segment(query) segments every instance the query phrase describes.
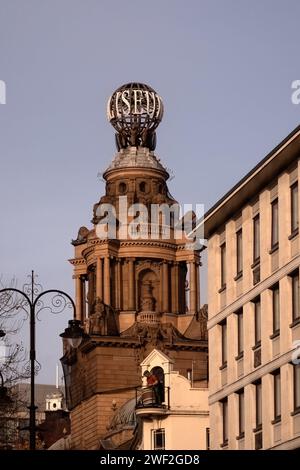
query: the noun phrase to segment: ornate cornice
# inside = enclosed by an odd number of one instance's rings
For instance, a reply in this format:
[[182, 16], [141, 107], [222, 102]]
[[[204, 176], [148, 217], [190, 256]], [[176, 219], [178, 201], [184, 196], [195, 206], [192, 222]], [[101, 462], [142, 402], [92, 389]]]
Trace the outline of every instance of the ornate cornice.
[[170, 242], [151, 240], [146, 239], [144, 240], [122, 240], [124, 241], [116, 240], [107, 240], [93, 239], [88, 241], [87, 246], [82, 252], [82, 255], [85, 257], [92, 253], [95, 246], [102, 245], [114, 245], [114, 248], [119, 248], [117, 249], [128, 247], [149, 247], [156, 248], [171, 249], [176, 252], [181, 251], [187, 250], [184, 244], [180, 245]]
[[[97, 347], [110, 347], [114, 348], [118, 347], [125, 348], [132, 348], [134, 349], [143, 347], [143, 345], [139, 338], [135, 338], [132, 336], [125, 337], [119, 336], [106, 336], [90, 335], [90, 340], [86, 340], [84, 344], [79, 348], [83, 353], [87, 353]], [[200, 351], [207, 351], [207, 341], [201, 340], [177, 339], [173, 338], [173, 341], [164, 341], [164, 348], [171, 350], [178, 350], [185, 351], [189, 350]]]
[[95, 238], [88, 240], [88, 244], [87, 242], [88, 247], [96, 245], [114, 244], [118, 245], [119, 244], [119, 240], [115, 239], [106, 239]]
[[117, 336], [106, 336], [90, 335], [90, 340], [85, 342], [83, 346], [80, 349], [82, 352], [87, 353], [97, 347], [120, 347], [129, 348], [127, 347], [135, 348], [139, 347], [140, 343], [138, 339], [132, 338], [124, 338]]
[[84, 258], [73, 258], [68, 260], [72, 265], [76, 266], [80, 265], [84, 265], [86, 264]]
[[129, 240], [125, 241], [121, 241], [120, 244], [121, 247], [138, 246], [154, 247], [165, 248], [170, 248], [177, 249], [178, 246], [176, 244], [169, 242], [160, 242], [152, 240]]

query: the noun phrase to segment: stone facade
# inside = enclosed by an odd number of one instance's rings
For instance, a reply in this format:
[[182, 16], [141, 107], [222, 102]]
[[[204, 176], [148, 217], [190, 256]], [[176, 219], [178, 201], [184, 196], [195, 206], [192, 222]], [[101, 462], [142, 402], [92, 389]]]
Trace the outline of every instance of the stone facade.
[[[155, 349], [141, 362], [141, 370], [142, 374], [147, 370], [153, 370], [160, 369], [164, 377], [164, 405], [160, 408], [150, 406], [152, 405], [141, 406], [137, 408], [136, 413], [140, 419], [139, 426], [141, 427], [140, 440], [136, 439], [136, 443], [135, 448], [142, 450], [207, 450], [209, 443], [208, 437], [209, 425], [208, 396], [208, 387], [203, 387], [195, 386], [192, 377], [184, 377], [174, 370], [174, 361], [164, 354]], [[140, 390], [143, 396], [143, 390], [148, 390], [146, 383], [145, 387]], [[156, 438], [157, 433], [161, 434], [161, 439]]]
[[[176, 202], [170, 194], [167, 185], [168, 173], [153, 152], [144, 147], [128, 147], [119, 151], [104, 175], [106, 183], [105, 194], [93, 208], [93, 228], [81, 227], [74, 242], [75, 256], [70, 262], [73, 266], [76, 291], [76, 317], [83, 325], [86, 335], [79, 349], [73, 351], [65, 343], [62, 361], [65, 373], [68, 403], [71, 412], [72, 434], [72, 449], [91, 449], [99, 447], [99, 442], [107, 433], [114, 411], [135, 395], [135, 387], [140, 385], [140, 363], [156, 346], [173, 360], [178, 371], [185, 377], [193, 367], [196, 381], [204, 383], [207, 379], [207, 352], [206, 309], [200, 309], [199, 278], [200, 253], [187, 248], [186, 239], [175, 237], [176, 227], [159, 219], [158, 223], [147, 220], [147, 230], [137, 239], [126, 236], [127, 225], [133, 220], [133, 216], [124, 222], [124, 210], [120, 198], [126, 196], [128, 206], [138, 202], [150, 209], [152, 204], [163, 204], [170, 206]], [[100, 210], [104, 203], [115, 207], [117, 237], [113, 238], [99, 237], [99, 230], [104, 217]], [[145, 229], [140, 223], [140, 231]]]
[[300, 341], [299, 278], [300, 254], [299, 249], [299, 211], [298, 194], [300, 142], [300, 132], [299, 127], [289, 136], [206, 214], [204, 223], [208, 247], [208, 298], [210, 355], [209, 359], [210, 383], [211, 449], [287, 449], [300, 447], [299, 384], [299, 368], [291, 361], [296, 348], [296, 341]]

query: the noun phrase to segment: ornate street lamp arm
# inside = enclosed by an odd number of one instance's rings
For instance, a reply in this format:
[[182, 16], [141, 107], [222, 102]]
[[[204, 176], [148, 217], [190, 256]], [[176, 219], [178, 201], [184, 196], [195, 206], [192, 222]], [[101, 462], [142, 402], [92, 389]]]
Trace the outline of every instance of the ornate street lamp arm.
[[58, 294], [68, 299], [73, 308], [74, 316], [75, 319], [76, 311], [76, 307], [74, 302], [70, 295], [63, 291], [54, 289], [51, 289], [49, 290], [44, 291], [38, 295], [35, 299], [33, 303], [33, 307], [34, 309], [41, 297], [47, 294], [52, 293]]
[[[35, 396], [35, 360], [36, 356], [35, 345], [35, 331], [36, 311], [36, 307], [39, 307], [39, 301], [43, 295], [54, 293], [68, 300], [65, 305], [66, 306], [70, 304], [73, 308], [74, 320], [76, 315], [76, 307], [72, 298], [66, 293], [64, 291], [52, 289], [41, 292], [34, 300], [34, 273], [32, 270], [31, 280], [31, 290], [32, 294], [30, 299], [28, 295], [19, 289], [13, 288], [7, 288], [0, 290], [0, 294], [7, 292], [14, 292], [22, 295], [28, 304], [30, 311], [30, 406], [28, 407], [30, 412], [29, 428], [30, 434], [30, 449], [35, 451], [36, 445], [35, 439], [36, 437], [36, 422], [35, 417], [36, 413]], [[2, 387], [4, 383], [2, 373], [1, 375]], [[41, 306], [40, 311], [45, 307]]]
[[15, 292], [22, 295], [26, 300], [28, 302], [29, 306], [32, 306], [32, 303], [29, 297], [22, 291], [18, 289], [14, 288], [5, 288], [0, 290], [0, 294], [4, 293], [5, 292]]

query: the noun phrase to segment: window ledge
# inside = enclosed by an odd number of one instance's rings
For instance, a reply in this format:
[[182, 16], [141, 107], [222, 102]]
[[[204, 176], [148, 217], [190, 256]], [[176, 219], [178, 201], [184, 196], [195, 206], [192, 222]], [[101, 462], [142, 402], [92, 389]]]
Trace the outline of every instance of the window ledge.
[[226, 290], [226, 284], [222, 286], [218, 291], [218, 293], [221, 293]]
[[278, 243], [274, 245], [269, 251], [269, 253], [270, 255], [278, 251], [279, 248], [279, 244]]
[[291, 414], [291, 416], [294, 416], [300, 414], [300, 408], [296, 408]]
[[281, 416], [276, 417], [273, 421], [272, 419], [271, 423], [273, 425], [280, 423], [281, 423]]
[[227, 362], [226, 362], [220, 366], [219, 369], [221, 371], [227, 368]]
[[288, 326], [291, 328], [293, 328], [299, 325], [300, 323], [300, 317], [296, 319]]
[[221, 444], [220, 445], [221, 448], [223, 448], [228, 446], [228, 440], [225, 441]]
[[272, 340], [278, 338], [280, 335], [280, 330], [276, 330], [269, 338]]
[[260, 264], [260, 258], [256, 259], [258, 260], [255, 260], [251, 266], [251, 269], [253, 269], [259, 266]]
[[262, 425], [260, 425], [255, 428], [253, 430], [254, 433], [258, 433], [258, 432], [262, 431]]
[[261, 348], [261, 341], [260, 341], [252, 347], [252, 350], [255, 351], [260, 348]]
[[235, 358], [236, 362], [237, 361], [243, 358], [244, 356], [244, 352], [243, 351], [239, 353]]
[[288, 240], [291, 240], [297, 236], [298, 236], [299, 232], [299, 229], [298, 228], [292, 232], [288, 237]]
[[239, 434], [236, 438], [236, 440], [239, 440], [244, 439], [245, 435], [245, 433], [243, 432]]
[[234, 278], [234, 281], [236, 281], [242, 278], [243, 276], [243, 272], [242, 271], [238, 273], [237, 274]]

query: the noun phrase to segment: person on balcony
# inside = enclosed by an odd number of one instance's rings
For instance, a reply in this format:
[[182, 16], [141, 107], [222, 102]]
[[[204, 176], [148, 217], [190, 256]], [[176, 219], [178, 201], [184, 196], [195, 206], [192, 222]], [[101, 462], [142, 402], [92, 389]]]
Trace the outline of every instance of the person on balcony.
[[144, 372], [144, 375], [147, 379], [147, 387], [151, 388], [153, 390], [155, 402], [158, 406], [161, 406], [162, 402], [161, 385], [159, 379], [156, 375], [152, 373], [147, 370], [147, 371]]

